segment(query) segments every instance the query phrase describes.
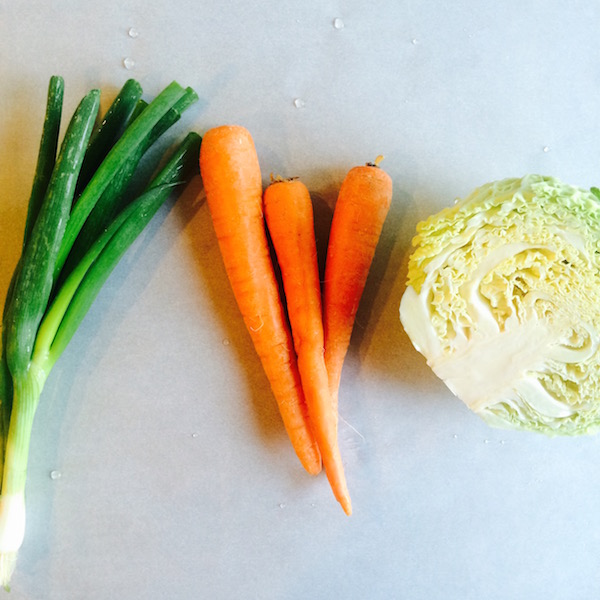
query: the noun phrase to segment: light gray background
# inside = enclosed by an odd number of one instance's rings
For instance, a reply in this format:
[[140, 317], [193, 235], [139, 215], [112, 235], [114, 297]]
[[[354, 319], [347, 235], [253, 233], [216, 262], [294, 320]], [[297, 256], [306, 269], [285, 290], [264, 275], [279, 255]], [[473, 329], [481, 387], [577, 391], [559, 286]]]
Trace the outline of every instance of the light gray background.
[[36, 419], [30, 457], [27, 534], [13, 581], [12, 599], [290, 599], [538, 600], [598, 598], [600, 591], [600, 438], [556, 439], [489, 429], [454, 398], [411, 347], [397, 320], [411, 238], [417, 221], [486, 181], [533, 172], [554, 175], [582, 187], [600, 184], [600, 6], [597, 2], [524, 0], [439, 2], [435, 0], [304, 2], [78, 1], [32, 2], [0, 0], [0, 291], [3, 297], [17, 254], [40, 134], [48, 78], [55, 73], [66, 78], [66, 115], [92, 86], [102, 88], [104, 108], [128, 76], [139, 79], [149, 99], [173, 79], [196, 88], [201, 98], [164, 142], [223, 123], [241, 123], [252, 131], [267, 182], [270, 172], [303, 178], [314, 198], [321, 244], [340, 181], [349, 168], [383, 154], [395, 187], [394, 202], [374, 265], [343, 376], [340, 404], [340, 441], [355, 513], [348, 519], [334, 501], [324, 477], [313, 479], [301, 471], [283, 431], [275, 405], [229, 290], [198, 180], [177, 203], [166, 206], [117, 268], [48, 381]]

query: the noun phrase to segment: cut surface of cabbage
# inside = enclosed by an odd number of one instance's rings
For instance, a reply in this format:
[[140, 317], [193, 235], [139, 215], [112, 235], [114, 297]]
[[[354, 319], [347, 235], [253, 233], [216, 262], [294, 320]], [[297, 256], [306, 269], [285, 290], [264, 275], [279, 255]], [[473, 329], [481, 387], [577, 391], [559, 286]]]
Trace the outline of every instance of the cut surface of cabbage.
[[400, 304], [400, 321], [416, 349], [424, 355], [430, 367], [465, 404], [492, 426], [539, 431], [551, 435], [575, 435], [600, 431], [600, 200], [590, 191], [563, 183], [556, 178], [534, 175], [489, 183], [418, 225], [409, 264], [407, 287]]

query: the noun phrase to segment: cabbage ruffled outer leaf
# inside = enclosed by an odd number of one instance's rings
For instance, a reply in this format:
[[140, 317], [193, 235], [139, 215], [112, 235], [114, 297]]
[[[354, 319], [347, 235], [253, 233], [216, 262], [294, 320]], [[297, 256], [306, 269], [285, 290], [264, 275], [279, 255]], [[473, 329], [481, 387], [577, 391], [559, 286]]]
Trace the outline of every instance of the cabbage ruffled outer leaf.
[[599, 431], [600, 422], [600, 201], [592, 192], [549, 177], [529, 175], [520, 179], [507, 179], [482, 186], [468, 196], [418, 225], [409, 267], [407, 287], [400, 304], [400, 319], [415, 348], [424, 355], [430, 367], [465, 404], [492, 426], [539, 431], [551, 435], [575, 435]]

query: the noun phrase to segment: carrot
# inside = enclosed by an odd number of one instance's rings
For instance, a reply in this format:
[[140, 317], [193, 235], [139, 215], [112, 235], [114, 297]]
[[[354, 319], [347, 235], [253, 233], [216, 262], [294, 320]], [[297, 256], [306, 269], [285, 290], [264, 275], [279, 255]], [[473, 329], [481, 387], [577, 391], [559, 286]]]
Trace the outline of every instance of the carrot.
[[392, 195], [392, 180], [378, 165], [383, 157], [379, 157], [374, 163], [352, 168], [342, 183], [334, 210], [329, 239], [325, 266], [323, 298], [324, 311], [325, 360], [329, 376], [329, 383], [334, 409], [337, 414], [338, 398], [342, 369], [349, 345], [357, 311], [384, 223], [390, 207]]
[[320, 284], [314, 228], [313, 211], [310, 195], [304, 184], [297, 179], [274, 181], [265, 191], [263, 196], [266, 221], [280, 268], [294, 344], [297, 353], [299, 370], [309, 414], [327, 476], [335, 496], [347, 515], [351, 515], [351, 504], [337, 440], [337, 420], [330, 397], [328, 377], [324, 359], [324, 340]]
[[284, 425], [300, 462], [309, 473], [316, 474], [321, 470], [321, 460], [316, 441], [312, 432], [301, 384], [291, 333], [287, 323], [271, 259], [262, 210], [262, 183], [260, 167], [254, 143], [249, 132], [244, 127], [227, 125], [210, 129], [203, 138], [200, 153], [200, 167], [206, 198], [226, 271], [236, 300], [277, 402]]

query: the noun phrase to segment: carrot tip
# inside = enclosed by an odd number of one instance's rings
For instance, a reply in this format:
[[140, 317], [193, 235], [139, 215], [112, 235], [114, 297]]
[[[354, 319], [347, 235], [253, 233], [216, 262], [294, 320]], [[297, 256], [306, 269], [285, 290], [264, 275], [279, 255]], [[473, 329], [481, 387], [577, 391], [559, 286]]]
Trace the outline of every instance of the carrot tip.
[[346, 496], [346, 497], [343, 498], [339, 500], [340, 503], [344, 511], [347, 516], [351, 516], [352, 514], [352, 508], [350, 498]]
[[314, 476], [319, 475], [322, 471], [322, 465], [321, 461], [311, 461], [313, 462], [304, 461], [302, 465], [308, 474]]

